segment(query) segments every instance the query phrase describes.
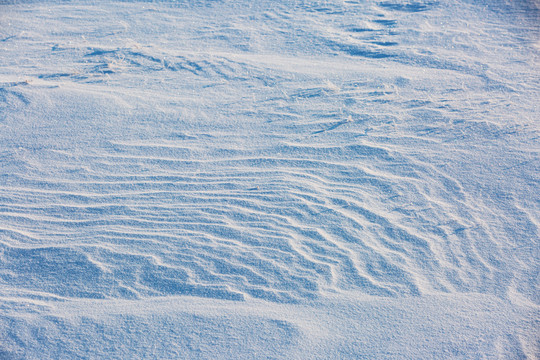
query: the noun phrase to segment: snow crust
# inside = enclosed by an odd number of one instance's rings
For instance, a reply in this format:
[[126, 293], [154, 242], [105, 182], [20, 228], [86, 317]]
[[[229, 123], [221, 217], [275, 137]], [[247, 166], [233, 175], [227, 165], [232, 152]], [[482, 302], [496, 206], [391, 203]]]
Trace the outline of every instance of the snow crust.
[[412, 2], [360, 0], [233, 1], [207, 0], [173, 1], [0, 1], [0, 359], [525, 359], [540, 359], [539, 326], [539, 195], [540, 13], [538, 2], [450, 0]]

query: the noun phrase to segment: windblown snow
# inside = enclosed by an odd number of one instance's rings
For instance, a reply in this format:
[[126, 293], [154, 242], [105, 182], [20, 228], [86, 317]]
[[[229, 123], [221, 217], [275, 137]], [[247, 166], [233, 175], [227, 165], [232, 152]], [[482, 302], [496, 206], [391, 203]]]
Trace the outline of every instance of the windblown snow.
[[424, 1], [316, 0], [55, 1], [0, 1], [0, 359], [538, 359], [540, 355], [539, 227], [540, 223], [540, 9], [534, 2], [451, 0]]

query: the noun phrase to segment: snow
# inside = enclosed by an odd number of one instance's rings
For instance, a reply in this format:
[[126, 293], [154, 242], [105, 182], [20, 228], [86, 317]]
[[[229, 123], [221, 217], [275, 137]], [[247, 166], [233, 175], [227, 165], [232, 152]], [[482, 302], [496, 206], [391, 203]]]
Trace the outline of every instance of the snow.
[[536, 2], [450, 0], [430, 1], [316, 0], [64, 1], [0, 1], [0, 359], [451, 359], [536, 359], [540, 357], [539, 226], [540, 5]]

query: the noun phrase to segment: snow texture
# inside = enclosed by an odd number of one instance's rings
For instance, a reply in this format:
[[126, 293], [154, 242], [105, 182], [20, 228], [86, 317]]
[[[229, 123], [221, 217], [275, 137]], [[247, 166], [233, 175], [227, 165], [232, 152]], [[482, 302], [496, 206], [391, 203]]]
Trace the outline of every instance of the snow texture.
[[537, 1], [483, 0], [386, 1], [358, 0], [0, 1], [0, 359], [540, 359], [539, 227], [540, 223], [540, 6]]

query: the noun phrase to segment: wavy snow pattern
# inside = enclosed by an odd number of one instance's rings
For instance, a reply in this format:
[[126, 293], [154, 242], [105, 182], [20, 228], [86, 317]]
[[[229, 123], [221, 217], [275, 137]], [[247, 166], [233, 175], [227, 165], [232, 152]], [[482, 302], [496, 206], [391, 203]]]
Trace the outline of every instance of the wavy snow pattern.
[[[432, 56], [429, 64], [420, 52], [404, 50], [399, 39], [404, 13], [426, 13], [441, 11], [435, 3], [398, 4], [382, 1], [373, 15], [366, 14], [360, 26], [351, 23], [340, 32], [310, 26], [325, 48], [371, 59], [395, 58], [414, 72], [409, 76], [352, 71], [323, 74], [299, 71], [300, 87], [279, 64], [290, 60], [286, 57], [260, 61], [250, 56], [185, 52], [157, 45], [101, 46], [99, 38], [108, 31], [97, 27], [88, 40], [96, 44], [70, 48], [63, 45], [61, 31], [49, 55], [65, 62], [72, 56], [79, 71], [35, 74], [46, 84], [4, 83], [0, 94], [9, 108], [18, 108], [32, 119], [43, 110], [42, 88], [52, 105], [44, 109], [49, 122], [34, 125], [24, 120], [5, 141], [1, 196], [3, 280], [15, 287], [67, 297], [128, 298], [177, 294], [243, 300], [246, 296], [281, 302], [296, 302], [317, 297], [321, 293], [352, 289], [379, 296], [403, 296], [442, 292], [488, 292], [503, 296], [513, 284], [512, 261], [503, 256], [510, 246], [502, 240], [508, 232], [488, 224], [519, 216], [511, 196], [502, 210], [488, 209], [490, 198], [506, 203], [502, 187], [480, 203], [476, 197], [482, 184], [465, 185], [472, 177], [453, 173], [445, 163], [445, 152], [459, 140], [466, 146], [480, 136], [515, 143], [512, 137], [524, 128], [521, 124], [486, 123], [477, 105], [488, 102], [495, 106], [524, 85], [491, 86], [498, 81], [476, 66]], [[159, 84], [148, 84], [160, 109], [167, 104], [173, 111], [151, 112], [140, 94], [143, 109], [134, 104], [136, 98], [95, 92], [89, 86], [136, 83], [153, 72], [166, 72], [173, 96], [157, 94]], [[345, 24], [354, 19], [348, 13], [363, 4], [350, 2], [345, 5], [327, 3], [328, 7], [297, 8], [314, 14], [322, 20], [331, 17]], [[431, 68], [445, 80], [423, 90], [414, 73], [416, 67]], [[536, 221], [531, 217], [514, 240], [518, 246], [538, 234]], [[485, 91], [467, 102], [468, 110], [450, 91], [454, 83], [458, 92]], [[124, 21], [110, 33], [121, 39], [124, 29], [139, 26], [137, 17]], [[281, 23], [292, 15], [281, 3], [272, 13], [271, 21]], [[473, 153], [487, 151], [498, 157], [498, 152], [474, 145]], [[238, 36], [250, 36], [245, 28], [236, 26]], [[459, 147], [454, 158], [468, 157]], [[103, 110], [95, 115], [90, 112], [93, 105]], [[402, 111], [400, 117], [389, 114], [395, 109]], [[205, 25], [213, 35], [215, 23]], [[154, 26], [176, 26], [165, 21]], [[53, 105], [64, 101], [62, 111]], [[79, 103], [79, 95], [91, 106]], [[479, 163], [464, 159], [474, 168]], [[179, 17], [187, 10], [174, 10]], [[418, 101], [427, 90], [431, 95]], [[66, 281], [58, 287], [58, 277]]]
[[[210, 299], [305, 304], [330, 296], [354, 293], [396, 300], [433, 295], [484, 294], [509, 302], [540, 305], [538, 289], [539, 183], [538, 131], [535, 121], [540, 73], [529, 65], [538, 63], [536, 11], [524, 11], [520, 4], [504, 8], [531, 26], [522, 26], [501, 14], [467, 1], [369, 1], [181, 2], [110, 2], [108, 9], [92, 3], [0, 4], [7, 15], [22, 20], [0, 31], [0, 45], [7, 50], [0, 58], [0, 255], [0, 296], [35, 299], [35, 305], [71, 299], [142, 300], [183, 295]], [[492, 339], [501, 353], [525, 354], [527, 347], [514, 334]], [[298, 338], [300, 329], [287, 322], [262, 322], [259, 331]], [[0, 350], [0, 356], [18, 358], [15, 352]], [[461, 349], [447, 350], [459, 358]], [[53, 326], [71, 327], [61, 320]], [[196, 324], [203, 321], [183, 314]]]

